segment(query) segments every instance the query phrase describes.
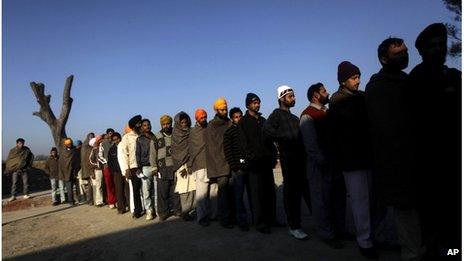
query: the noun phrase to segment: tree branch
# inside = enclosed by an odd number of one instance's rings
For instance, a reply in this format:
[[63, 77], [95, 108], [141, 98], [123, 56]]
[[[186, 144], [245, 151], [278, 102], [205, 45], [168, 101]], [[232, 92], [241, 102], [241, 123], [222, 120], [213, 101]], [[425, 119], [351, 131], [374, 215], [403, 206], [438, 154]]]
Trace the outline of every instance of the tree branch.
[[36, 98], [36, 99], [40, 106], [40, 111], [38, 112], [34, 112], [33, 115], [39, 117], [49, 125], [53, 125], [56, 121], [56, 117], [51, 109], [50, 104], [51, 96], [49, 95], [45, 95], [44, 90], [44, 84], [40, 83], [32, 82], [30, 84]]
[[59, 121], [60, 119], [60, 124], [61, 126], [65, 126], [67, 122], [70, 112], [73, 100], [70, 96], [73, 80], [74, 75], [70, 75], [67, 79], [64, 87], [63, 98], [63, 102], [62, 106]]

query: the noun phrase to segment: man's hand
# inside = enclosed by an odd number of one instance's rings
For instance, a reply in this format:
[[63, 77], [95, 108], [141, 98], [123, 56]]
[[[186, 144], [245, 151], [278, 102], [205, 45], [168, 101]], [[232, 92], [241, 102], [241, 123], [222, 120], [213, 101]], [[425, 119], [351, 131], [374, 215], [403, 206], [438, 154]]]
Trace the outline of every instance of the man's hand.
[[187, 170], [185, 169], [183, 169], [180, 174], [181, 176], [181, 177], [185, 178], [188, 174]]
[[130, 179], [130, 175], [131, 177], [130, 173], [130, 169], [128, 169], [125, 171], [125, 175], [126, 179]]

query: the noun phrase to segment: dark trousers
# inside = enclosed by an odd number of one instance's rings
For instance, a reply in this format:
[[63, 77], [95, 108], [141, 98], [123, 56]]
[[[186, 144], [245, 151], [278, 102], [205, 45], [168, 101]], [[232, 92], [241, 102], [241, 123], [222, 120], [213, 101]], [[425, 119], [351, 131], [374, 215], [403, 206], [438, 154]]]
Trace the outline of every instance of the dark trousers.
[[76, 180], [71, 178], [70, 180], [66, 181], [64, 181], [66, 187], [67, 193], [67, 202], [70, 203], [74, 203], [73, 189], [73, 185], [76, 185], [76, 189], [77, 187], [77, 186]]
[[230, 176], [222, 176], [215, 179], [218, 185], [218, 218], [221, 223], [225, 224], [230, 223], [234, 223], [234, 219], [235, 208], [233, 192], [233, 185], [230, 181]]
[[23, 187], [23, 193], [24, 195], [28, 195], [28, 174], [26, 170], [19, 170], [17, 171], [12, 173], [12, 178], [11, 195], [12, 197], [16, 196], [18, 179], [18, 175], [22, 177]]
[[304, 161], [299, 161], [295, 159], [291, 159], [282, 157], [281, 160], [281, 164], [283, 179], [283, 186], [284, 184], [283, 192], [284, 206], [287, 217], [288, 224], [291, 229], [301, 229], [301, 201], [303, 193], [304, 187], [309, 185], [305, 177]]
[[134, 214], [139, 214], [139, 216], [142, 212], [142, 208], [141, 195], [140, 190], [141, 192], [142, 183], [141, 179], [137, 177], [136, 173], [136, 169], [131, 169], [131, 175], [130, 179], [132, 184], [133, 192], [134, 210]]
[[126, 207], [128, 207], [130, 203], [129, 202], [130, 197], [129, 184], [126, 180], [122, 173], [118, 172], [113, 172], [113, 175], [116, 192], [117, 204], [118, 212], [122, 213], [126, 211]]
[[274, 178], [272, 169], [266, 169], [264, 166], [261, 171], [250, 171], [248, 175], [250, 190], [249, 196], [251, 200], [251, 205], [253, 216], [254, 222], [257, 227], [264, 226], [272, 226], [276, 221], [276, 195]]
[[181, 214], [180, 198], [179, 194], [174, 191], [175, 187], [175, 184], [174, 180], [162, 179], [157, 178], [157, 201], [158, 213], [160, 217], [165, 217], [169, 216], [171, 210], [177, 215]]
[[247, 211], [243, 200], [243, 196], [246, 188], [248, 196], [249, 195], [248, 174], [244, 172], [239, 173], [232, 171], [232, 179], [230, 180], [233, 185], [233, 191], [234, 199], [236, 214], [237, 223], [242, 226], [247, 225], [248, 221], [247, 220]]

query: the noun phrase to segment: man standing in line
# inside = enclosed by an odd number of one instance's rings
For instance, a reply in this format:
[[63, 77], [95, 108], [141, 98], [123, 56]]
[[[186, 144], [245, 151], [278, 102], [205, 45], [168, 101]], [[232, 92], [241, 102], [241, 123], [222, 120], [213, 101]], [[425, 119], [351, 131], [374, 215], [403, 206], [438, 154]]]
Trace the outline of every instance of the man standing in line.
[[60, 204], [60, 202], [56, 200], [57, 186], [59, 190], [61, 203], [65, 202], [64, 185], [63, 181], [59, 179], [59, 169], [58, 164], [59, 156], [56, 147], [51, 148], [50, 157], [46, 160], [45, 171], [47, 175], [48, 175], [50, 180], [52, 192], [51, 194], [52, 196], [52, 205], [55, 206]]
[[102, 157], [101, 148], [102, 135], [98, 135], [89, 141], [89, 145], [93, 147], [92, 148], [90, 155], [89, 161], [91, 166], [90, 168], [93, 172], [91, 178], [93, 193], [95, 206], [100, 207], [104, 206], [103, 189], [103, 167], [105, 163], [106, 165], [106, 160]]
[[158, 214], [160, 221], [164, 221], [172, 214], [180, 217], [182, 212], [181, 210], [179, 194], [175, 192], [175, 184], [174, 173], [175, 173], [171, 151], [172, 139], [172, 119], [169, 115], [164, 115], [160, 118], [161, 130], [155, 134], [155, 138], [150, 149], [154, 153], [150, 153], [150, 160], [151, 166], [157, 175], [157, 200]]
[[129, 120], [128, 125], [130, 131], [123, 136], [121, 141], [118, 145], [118, 150], [117, 154], [118, 158], [118, 161], [121, 171], [127, 180], [131, 179], [130, 180], [132, 185], [133, 191], [132, 199], [134, 203], [134, 211], [132, 217], [136, 219], [142, 216], [142, 205], [140, 191], [142, 184], [141, 179], [137, 176], [138, 170], [136, 155], [136, 144], [137, 139], [140, 134], [140, 129], [141, 125], [142, 117], [141, 115], [136, 115]]
[[129, 184], [125, 177], [122, 173], [119, 165], [118, 158], [118, 145], [121, 141], [121, 135], [115, 131], [111, 137], [113, 143], [108, 152], [108, 166], [114, 178], [115, 190], [116, 190], [117, 206], [118, 214], [123, 214], [127, 211], [126, 208], [129, 208]]
[[231, 182], [233, 185], [233, 191], [235, 203], [237, 222], [241, 231], [249, 231], [248, 221], [248, 217], [245, 205], [243, 201], [243, 195], [246, 188], [248, 196], [250, 192], [248, 181], [248, 175], [245, 171], [245, 165], [246, 163], [240, 145], [240, 139], [238, 127], [238, 123], [242, 117], [243, 114], [240, 108], [235, 107], [230, 110], [229, 114], [232, 124], [226, 131], [223, 139], [225, 156], [231, 170]]
[[150, 145], [153, 141], [153, 135], [151, 131], [151, 122], [147, 119], [143, 119], [141, 126], [141, 135], [137, 138], [136, 145], [136, 158], [139, 171], [142, 175], [141, 179], [142, 183], [143, 201], [146, 212], [146, 220], [150, 220], [154, 219], [156, 215], [154, 211], [153, 200], [153, 169], [150, 165], [150, 153], [154, 153], [150, 149]]
[[179, 194], [182, 213], [182, 218], [186, 221], [192, 221], [193, 219], [191, 213], [193, 212], [195, 203], [195, 181], [191, 171], [187, 166], [190, 155], [189, 154], [188, 144], [191, 126], [191, 120], [187, 113], [180, 111], [174, 118], [174, 128], [172, 134], [172, 155], [176, 178], [175, 192]]
[[214, 104], [214, 109], [216, 113], [215, 117], [208, 123], [205, 134], [206, 149], [207, 171], [208, 178], [217, 184], [218, 188], [218, 217], [221, 223], [224, 228], [234, 228], [233, 206], [234, 208], [232, 193], [232, 189], [229, 182], [230, 176], [230, 169], [225, 157], [223, 143], [224, 134], [228, 127], [231, 125], [230, 120], [227, 116], [228, 112], [226, 99], [220, 97]]
[[105, 181], [105, 185], [107, 194], [107, 201], [109, 208], [115, 208], [116, 198], [115, 187], [112, 174], [108, 166], [108, 155], [109, 149], [112, 145], [111, 141], [111, 137], [114, 132], [113, 128], [108, 128], [101, 144], [102, 150], [102, 156], [105, 160], [106, 162], [103, 167], [103, 173]]
[[[217, 183], [210, 184], [207, 175], [206, 157], [205, 148], [205, 141], [204, 137], [207, 125], [207, 112], [203, 109], [197, 109], [195, 112], [195, 116], [196, 122], [195, 126], [191, 129], [189, 137], [189, 158], [188, 167], [193, 173], [196, 183], [196, 208], [197, 222], [203, 226], [210, 226], [209, 217], [216, 218], [216, 210], [209, 208], [213, 205], [217, 207], [217, 204], [211, 204], [211, 199], [216, 198], [217, 190]], [[217, 202], [217, 199], [213, 199]]]
[[73, 145], [73, 141], [69, 138], [64, 139], [64, 148], [62, 145], [61, 149], [60, 157], [58, 162], [59, 170], [59, 179], [63, 181], [66, 187], [67, 193], [67, 201], [69, 205], [74, 205], [73, 188], [74, 183], [75, 185], [75, 178], [79, 169], [77, 169], [76, 162], [78, 160], [77, 156], [77, 152]]
[[431, 260], [437, 260], [442, 257], [448, 260], [447, 252], [451, 249], [460, 249], [462, 238], [461, 232], [462, 222], [461, 202], [462, 182], [462, 148], [461, 144], [462, 136], [462, 90], [461, 71], [454, 68], [450, 68], [445, 65], [447, 52], [447, 27], [441, 23], [436, 23], [428, 26], [420, 33], [415, 42], [415, 46], [422, 58], [422, 62], [411, 70], [409, 77], [411, 90], [408, 96], [413, 109], [414, 127], [413, 133], [417, 140], [416, 150], [417, 162], [416, 167], [420, 176], [416, 180], [419, 191], [419, 213], [423, 229], [423, 240], [427, 247], [426, 259]]
[[261, 102], [260, 98], [254, 93], [248, 93], [245, 102], [247, 109], [246, 113], [238, 123], [241, 148], [245, 158], [246, 171], [248, 176], [250, 189], [251, 206], [256, 230], [262, 233], [267, 234], [271, 232], [271, 227], [278, 224], [276, 217], [276, 196], [273, 169], [277, 162], [277, 150], [272, 140], [264, 137], [262, 132], [263, 126], [266, 121], [259, 111]]
[[331, 143], [330, 148], [334, 161], [342, 171], [345, 181], [346, 189], [350, 199], [356, 231], [357, 240], [360, 252], [365, 257], [371, 259], [377, 259], [378, 255], [373, 245], [371, 228], [372, 180], [372, 161], [371, 142], [369, 130], [369, 125], [365, 101], [364, 92], [358, 90], [360, 83], [360, 77], [361, 73], [358, 67], [346, 61], [339, 64], [337, 77], [340, 84], [338, 91], [334, 93], [330, 99], [330, 109], [328, 112], [330, 137]]
[[21, 176], [23, 183], [23, 198], [26, 199], [30, 198], [28, 188], [28, 170], [32, 165], [34, 158], [34, 156], [28, 147], [24, 145], [26, 140], [20, 138], [16, 140], [16, 146], [10, 150], [7, 158], [6, 163], [5, 173], [12, 173], [12, 177], [11, 198], [8, 200], [13, 202], [16, 198], [16, 189], [18, 181], [18, 177]]
[[307, 175], [309, 183], [311, 196], [312, 214], [316, 221], [316, 230], [318, 235], [326, 244], [335, 249], [342, 248], [342, 244], [340, 240], [335, 239], [334, 227], [330, 216], [332, 192], [332, 180], [329, 162], [329, 129], [326, 104], [329, 102], [329, 94], [322, 83], [317, 83], [310, 86], [307, 93], [307, 96], [310, 103], [308, 107], [302, 112], [300, 120], [300, 127], [306, 149], [307, 161]]
[[304, 186], [308, 186], [305, 176], [305, 151], [299, 125], [300, 122], [299, 118], [290, 112], [290, 108], [295, 106], [295, 97], [293, 89], [285, 84], [277, 88], [277, 94], [279, 107], [273, 111], [263, 126], [263, 134], [277, 143], [280, 154], [280, 160], [283, 178], [284, 188], [284, 204], [288, 222], [290, 235], [299, 240], [305, 240], [310, 237], [301, 229], [301, 202]]
[[91, 178], [93, 170], [89, 161], [90, 155], [93, 147], [89, 145], [89, 141], [95, 137], [94, 133], [89, 133], [84, 141], [80, 152], [81, 154], [81, 174], [79, 178], [79, 184], [82, 195], [85, 195], [85, 200], [89, 205], [93, 205], [93, 193], [91, 183]]

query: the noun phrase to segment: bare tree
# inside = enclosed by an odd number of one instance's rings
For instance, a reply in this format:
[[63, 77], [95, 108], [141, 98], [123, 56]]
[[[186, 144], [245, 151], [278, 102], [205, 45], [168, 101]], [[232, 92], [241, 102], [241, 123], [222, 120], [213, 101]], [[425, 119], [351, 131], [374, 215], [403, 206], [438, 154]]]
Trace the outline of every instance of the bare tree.
[[37, 116], [45, 122], [50, 128], [54, 141], [56, 147], [60, 148], [63, 143], [63, 139], [67, 138], [65, 127], [71, 110], [73, 100], [70, 96], [72, 84], [74, 76], [70, 75], [66, 80], [64, 88], [63, 97], [63, 101], [60, 115], [58, 119], [57, 119], [50, 106], [51, 95], [45, 95], [45, 85], [42, 83], [31, 82], [30, 85], [38, 102], [40, 106], [40, 110], [37, 112], [33, 112], [33, 115]]
[[[452, 41], [449, 50], [449, 55], [452, 57], [456, 57], [461, 56], [462, 49], [461, 46], [461, 42], [460, 32], [459, 28], [455, 25], [454, 24], [446, 23], [448, 34]], [[448, 10], [454, 13], [455, 14], [454, 21], [456, 21], [460, 26], [461, 22], [461, 15], [462, 9], [461, 0], [443, 0], [443, 2]]]

